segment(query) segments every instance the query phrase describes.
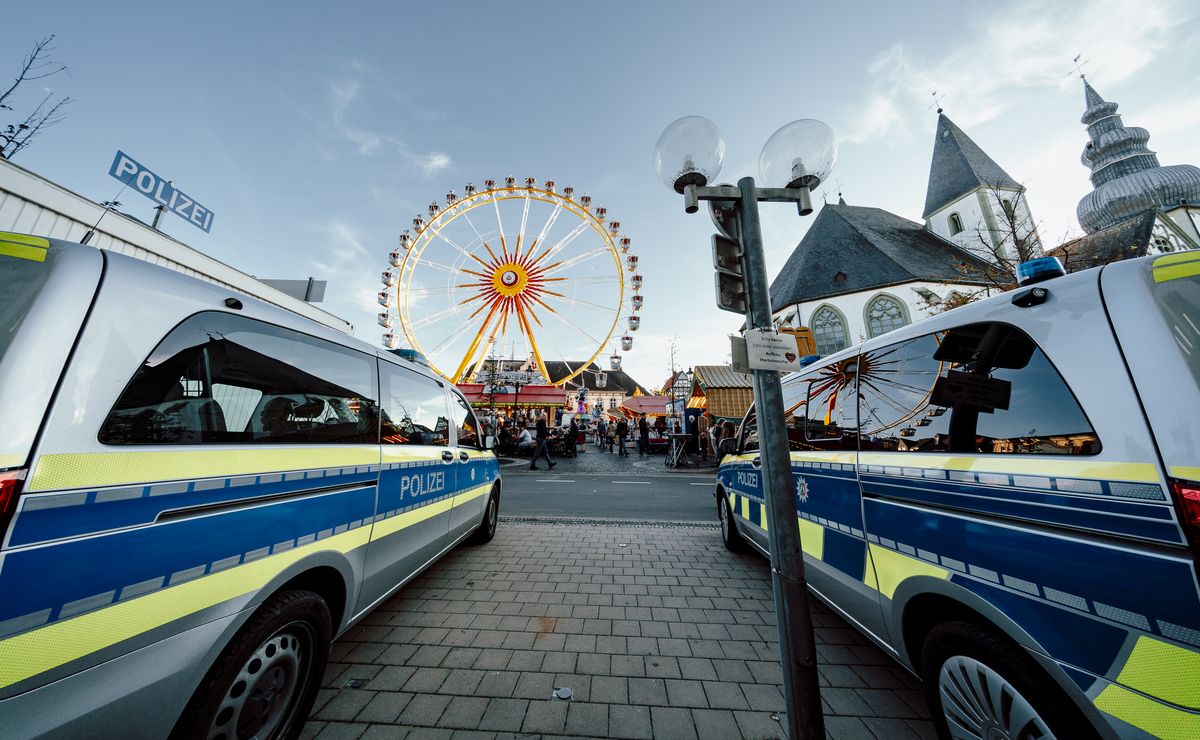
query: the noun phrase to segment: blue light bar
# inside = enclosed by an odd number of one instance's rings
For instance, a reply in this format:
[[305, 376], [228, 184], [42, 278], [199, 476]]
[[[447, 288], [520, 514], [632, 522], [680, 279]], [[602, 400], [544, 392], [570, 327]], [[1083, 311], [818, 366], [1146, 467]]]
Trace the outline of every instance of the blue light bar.
[[1056, 257], [1044, 257], [1017, 264], [1016, 273], [1018, 285], [1023, 286], [1062, 276], [1066, 274], [1064, 267]]
[[400, 348], [388, 350], [392, 353], [405, 360], [426, 366], [428, 366], [428, 362], [425, 356], [420, 352], [414, 349], [408, 348]]

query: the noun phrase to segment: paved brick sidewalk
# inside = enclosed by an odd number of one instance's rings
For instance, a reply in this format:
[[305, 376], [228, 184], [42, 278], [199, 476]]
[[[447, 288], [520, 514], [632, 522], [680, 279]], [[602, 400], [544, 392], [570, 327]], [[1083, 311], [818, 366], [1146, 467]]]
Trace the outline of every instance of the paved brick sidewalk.
[[[323, 738], [387, 737], [391, 738], [585, 736], [636, 738], [690, 738], [783, 737], [780, 673], [767, 565], [762, 558], [726, 552], [715, 527], [652, 524], [502, 523], [495, 540], [487, 546], [458, 548], [384, 604], [335, 644], [325, 683], [303, 736]], [[814, 601], [827, 728], [835, 738], [913, 738], [934, 736], [916, 681], [833, 613]], [[557, 687], [570, 687], [571, 701], [551, 698]], [[358, 688], [346, 687], [354, 678], [364, 681]]]

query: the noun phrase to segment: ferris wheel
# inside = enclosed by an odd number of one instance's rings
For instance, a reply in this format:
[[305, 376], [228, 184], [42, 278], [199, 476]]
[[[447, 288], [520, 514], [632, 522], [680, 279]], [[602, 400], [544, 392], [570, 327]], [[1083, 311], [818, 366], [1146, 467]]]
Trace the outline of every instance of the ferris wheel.
[[424, 355], [432, 369], [452, 382], [471, 382], [488, 358], [527, 358], [549, 383], [561, 384], [578, 376], [610, 348], [609, 368], [620, 369], [622, 352], [633, 349], [633, 333], [639, 329], [643, 279], [638, 272], [638, 258], [631, 250], [631, 239], [621, 233], [621, 225], [587, 195], [576, 196], [571, 186], [558, 191], [552, 179], [539, 186], [533, 177], [520, 184], [510, 176], [501, 184], [488, 179], [481, 190], [468, 182], [461, 196], [449, 191], [442, 202], [435, 201], [400, 235], [398, 248], [390, 253], [390, 269], [382, 273], [379, 324], [385, 328], [384, 345], [395, 348], [401, 340], [392, 329], [397, 321], [405, 342]]

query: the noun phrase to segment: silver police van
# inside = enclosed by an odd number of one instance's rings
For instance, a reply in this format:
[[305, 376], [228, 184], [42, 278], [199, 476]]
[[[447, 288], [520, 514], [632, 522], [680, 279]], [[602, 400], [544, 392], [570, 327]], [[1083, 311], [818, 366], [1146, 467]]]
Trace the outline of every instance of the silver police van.
[[0, 735], [7, 737], [295, 737], [308, 717], [333, 639], [449, 549], [467, 538], [487, 543], [496, 530], [501, 485], [497, 463], [464, 396], [426, 368], [250, 297], [123, 255], [55, 240], [0, 233], [0, 548]]
[[[1065, 276], [1032, 273], [1037, 282], [897, 330], [819, 361], [784, 380], [794, 496], [810, 586], [817, 595], [922, 679], [939, 734], [955, 738], [1200, 737], [1200, 392], [1200, 250], [1125, 261]], [[726, 546], [768, 549], [756, 416], [751, 409], [718, 473], [717, 506]]]

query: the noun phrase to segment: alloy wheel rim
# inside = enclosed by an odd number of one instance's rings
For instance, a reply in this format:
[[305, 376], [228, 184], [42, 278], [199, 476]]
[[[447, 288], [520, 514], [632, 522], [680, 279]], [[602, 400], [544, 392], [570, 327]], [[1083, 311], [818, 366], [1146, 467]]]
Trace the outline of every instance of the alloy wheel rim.
[[987, 665], [970, 657], [958, 655], [944, 661], [938, 677], [938, 689], [943, 712], [951, 737], [981, 740], [1038, 740], [1055, 738], [1048, 726], [1028, 700], [999, 673]]
[[728, 513], [727, 504], [723, 503], [718, 507], [719, 511], [719, 517], [720, 525], [723, 537], [728, 538]]
[[304, 685], [303, 677], [311, 656], [312, 634], [307, 625], [296, 621], [279, 629], [263, 642], [245, 662], [225, 692], [208, 733], [209, 740], [240, 740], [276, 737], [288, 720]]
[[488, 526], [489, 532], [494, 532], [497, 524], [497, 505], [494, 497], [489, 498], [487, 514], [488, 520]]

